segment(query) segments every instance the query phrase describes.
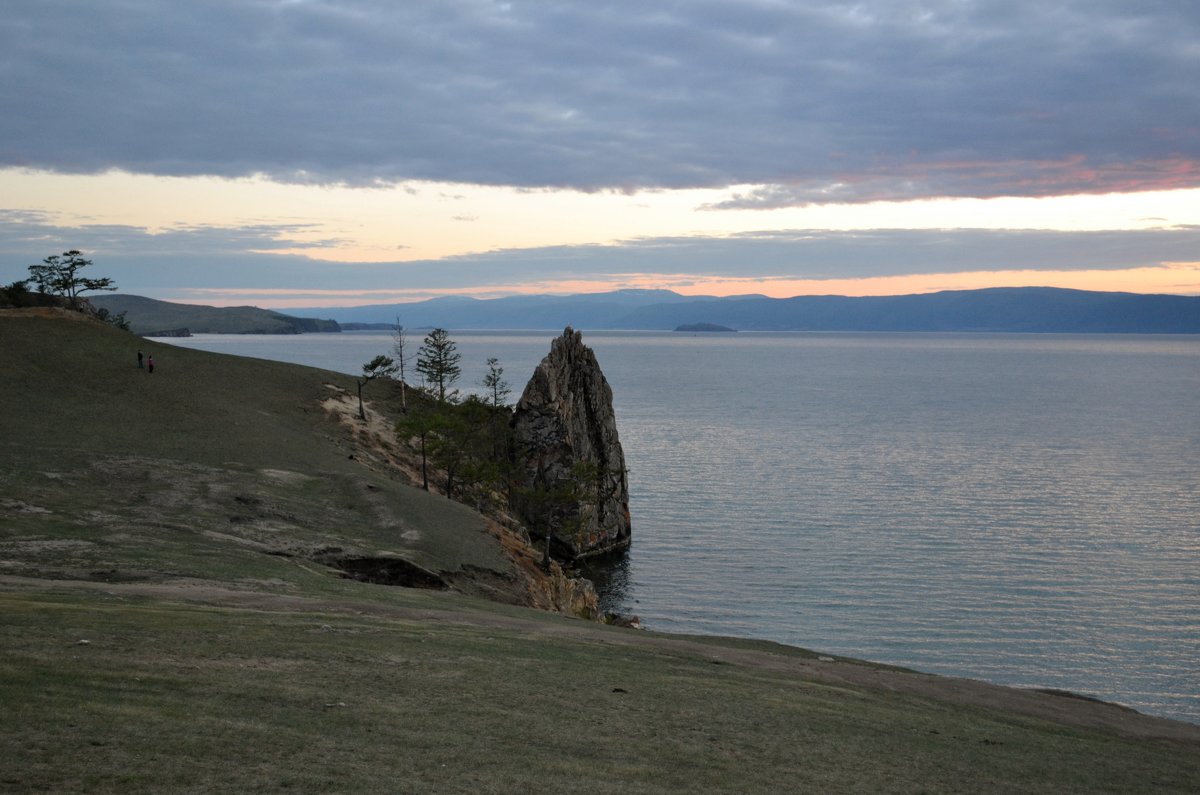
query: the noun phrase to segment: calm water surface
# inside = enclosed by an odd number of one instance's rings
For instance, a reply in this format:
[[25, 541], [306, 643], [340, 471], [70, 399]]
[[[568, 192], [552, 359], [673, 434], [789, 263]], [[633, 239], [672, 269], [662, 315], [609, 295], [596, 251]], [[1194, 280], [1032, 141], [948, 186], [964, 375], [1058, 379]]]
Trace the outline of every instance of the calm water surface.
[[[926, 670], [1014, 685], [1064, 688], [1131, 705], [1143, 711], [1200, 722], [1200, 337], [1015, 335], [747, 333], [691, 336], [668, 333], [585, 332], [614, 390], [620, 432], [629, 468], [635, 545], [626, 563], [614, 573], [607, 598], [613, 608], [637, 614], [653, 629], [762, 638]], [[353, 372], [392, 344], [386, 333], [276, 337], [197, 336], [177, 344]], [[464, 385], [480, 381], [487, 356], [498, 356], [517, 394], [548, 347], [553, 332], [454, 333], [464, 358]]]

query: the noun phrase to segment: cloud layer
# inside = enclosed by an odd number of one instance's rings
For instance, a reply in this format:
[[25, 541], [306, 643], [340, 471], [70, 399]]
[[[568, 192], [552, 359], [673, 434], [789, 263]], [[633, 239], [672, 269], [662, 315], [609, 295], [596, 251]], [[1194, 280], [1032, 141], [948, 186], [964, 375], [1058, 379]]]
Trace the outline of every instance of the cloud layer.
[[[595, 290], [641, 285], [649, 279], [676, 288], [709, 280], [844, 280], [902, 276], [906, 274], [957, 274], [1006, 271], [1121, 271], [1195, 261], [1200, 245], [1200, 227], [1078, 232], [985, 229], [832, 231], [794, 230], [723, 237], [668, 237], [633, 240], [613, 245], [550, 246], [534, 249], [515, 249], [429, 261], [346, 263], [321, 261], [319, 246], [308, 257], [288, 252], [295, 246], [280, 240], [296, 230], [292, 226], [200, 227], [152, 233], [138, 227], [102, 225], [63, 228], [37, 213], [0, 213], [0, 284], [27, 276], [26, 266], [69, 247], [103, 251], [95, 263], [127, 291], [156, 297], [203, 302], [204, 296], [248, 296], [247, 300], [309, 294], [311, 304], [348, 304], [416, 297], [455, 291], [481, 295], [511, 293], [519, 284], [557, 293], [563, 284], [588, 284]], [[751, 273], [743, 265], [748, 261], [755, 263]]]
[[163, 175], [267, 175], [277, 180], [364, 184], [412, 179], [589, 190], [762, 185], [725, 205], [746, 207], [935, 196], [1047, 195], [1200, 186], [1200, 5], [1192, 2], [1065, 0], [1052, 4], [1022, 0], [835, 3], [713, 0], [684, 3], [331, 0], [196, 0], [192, 2], [49, 0], [8, 5], [0, 21], [0, 164], [81, 174], [116, 169]]

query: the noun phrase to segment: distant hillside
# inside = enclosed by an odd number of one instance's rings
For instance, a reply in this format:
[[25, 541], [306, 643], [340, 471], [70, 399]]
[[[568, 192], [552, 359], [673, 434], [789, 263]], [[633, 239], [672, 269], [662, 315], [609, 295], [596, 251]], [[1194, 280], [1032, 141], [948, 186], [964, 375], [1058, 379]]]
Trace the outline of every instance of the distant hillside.
[[419, 302], [349, 307], [333, 307], [291, 310], [300, 315], [333, 317], [340, 323], [393, 325], [398, 321], [407, 328], [438, 327], [461, 329], [561, 329], [567, 325], [579, 328], [614, 328], [613, 321], [641, 307], [664, 306], [695, 299], [666, 290], [620, 290], [615, 292], [561, 296], [549, 295], [515, 296], [483, 300], [457, 296], [437, 298]]
[[744, 330], [979, 332], [1132, 333], [1200, 333], [1200, 297], [1099, 292], [1034, 287], [1028, 288], [999, 288], [884, 297], [805, 296], [786, 299], [756, 298], [715, 299], [632, 310], [619, 321], [629, 328], [672, 328], [698, 319]]
[[710, 323], [690, 323], [681, 325], [673, 330], [677, 332], [730, 333], [736, 333], [737, 330], [729, 327]]
[[117, 294], [90, 296], [89, 301], [98, 308], [106, 309], [113, 314], [124, 312], [133, 332], [144, 336], [186, 329], [192, 333], [289, 334], [320, 332], [340, 332], [341, 328], [336, 321], [295, 317], [251, 306], [231, 307], [216, 307], [166, 302], [135, 295]]
[[754, 295], [731, 297], [687, 297], [668, 291], [619, 291], [611, 293], [567, 296], [524, 296], [485, 300], [449, 298], [406, 304], [296, 311], [328, 314], [340, 321], [401, 323], [410, 328], [433, 326], [461, 329], [563, 328], [668, 330], [704, 323], [744, 330], [1119, 333], [1200, 333], [1200, 297], [1086, 291], [1043, 287], [1001, 288], [881, 297], [811, 296], [777, 299]]

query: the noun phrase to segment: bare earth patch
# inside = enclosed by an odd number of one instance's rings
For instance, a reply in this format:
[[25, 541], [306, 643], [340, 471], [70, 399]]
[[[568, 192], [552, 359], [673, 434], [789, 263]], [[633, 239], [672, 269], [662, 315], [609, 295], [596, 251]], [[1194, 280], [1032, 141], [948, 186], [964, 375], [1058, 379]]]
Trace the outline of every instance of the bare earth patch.
[[20, 500], [5, 498], [0, 500], [0, 507], [9, 512], [15, 513], [38, 514], [48, 514], [53, 512], [45, 508], [27, 503]]
[[419, 470], [409, 455], [405, 453], [395, 432], [393, 421], [386, 416], [374, 410], [370, 401], [364, 400], [365, 422], [359, 418], [357, 397], [331, 384], [325, 384], [326, 388], [335, 391], [335, 395], [324, 400], [320, 406], [349, 433], [356, 445], [355, 458], [368, 469], [385, 471], [409, 485], [420, 486], [421, 480]]
[[303, 473], [291, 471], [274, 469], [263, 469], [259, 472], [275, 482], [291, 485], [301, 485], [315, 479], [312, 477]]
[[93, 548], [94, 544], [90, 541], [75, 539], [19, 539], [0, 544], [0, 549], [4, 549], [7, 555], [14, 556], [43, 553], [58, 553], [76, 551]]

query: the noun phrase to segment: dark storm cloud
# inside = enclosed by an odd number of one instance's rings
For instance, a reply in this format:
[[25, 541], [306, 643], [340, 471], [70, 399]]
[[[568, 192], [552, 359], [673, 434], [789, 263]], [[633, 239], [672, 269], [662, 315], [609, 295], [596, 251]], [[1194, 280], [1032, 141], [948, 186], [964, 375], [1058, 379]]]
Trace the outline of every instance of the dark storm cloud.
[[1200, 185], [1200, 5], [1193, 2], [1129, 2], [1112, 0], [817, 3], [738, 0], [681, 3], [605, 2], [572, 3], [466, 0], [427, 2], [194, 0], [190, 2], [43, 0], [6, 5], [0, 24], [0, 164], [73, 172], [119, 169], [152, 174], [268, 175], [281, 180], [366, 184], [411, 179], [596, 189], [766, 184], [774, 187], [733, 200], [739, 207], [940, 195], [1034, 195]]

